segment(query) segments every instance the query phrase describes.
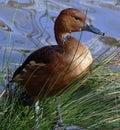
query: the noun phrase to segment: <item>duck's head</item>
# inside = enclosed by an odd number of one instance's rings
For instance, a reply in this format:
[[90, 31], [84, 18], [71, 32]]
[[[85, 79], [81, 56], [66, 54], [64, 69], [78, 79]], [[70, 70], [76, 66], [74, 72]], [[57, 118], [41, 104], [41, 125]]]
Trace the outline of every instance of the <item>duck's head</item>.
[[81, 12], [80, 10], [72, 8], [69, 8], [62, 10], [60, 14], [58, 16], [55, 22], [55, 28], [54, 26], [55, 36], [58, 43], [68, 35], [72, 32], [83, 31], [87, 31], [102, 35], [103, 35], [105, 34], [100, 31], [100, 30], [89, 24], [87, 24], [86, 19], [87, 19], [86, 15]]

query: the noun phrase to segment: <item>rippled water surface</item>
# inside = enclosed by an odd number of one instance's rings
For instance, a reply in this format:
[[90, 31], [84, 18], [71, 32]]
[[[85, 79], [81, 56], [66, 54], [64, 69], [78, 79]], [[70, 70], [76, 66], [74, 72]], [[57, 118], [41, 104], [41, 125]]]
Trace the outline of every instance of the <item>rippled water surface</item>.
[[[101, 54], [106, 50], [111, 47], [120, 46], [120, 0], [0, 0], [0, 56], [2, 69], [9, 65], [9, 67], [15, 69], [16, 66], [20, 64], [29, 53], [34, 50], [45, 45], [53, 44], [57, 44], [54, 38], [54, 34], [53, 29], [55, 19], [58, 14], [61, 10], [65, 8], [72, 7], [80, 9], [84, 12], [86, 12], [87, 7], [88, 8], [88, 12], [87, 14], [89, 17], [93, 25], [94, 25], [106, 33], [106, 37], [98, 38], [100, 37], [92, 33], [84, 32], [81, 40], [87, 44], [91, 50], [92, 53], [94, 58], [98, 57]], [[80, 37], [80, 33], [74, 33], [73, 35], [78, 38]]]

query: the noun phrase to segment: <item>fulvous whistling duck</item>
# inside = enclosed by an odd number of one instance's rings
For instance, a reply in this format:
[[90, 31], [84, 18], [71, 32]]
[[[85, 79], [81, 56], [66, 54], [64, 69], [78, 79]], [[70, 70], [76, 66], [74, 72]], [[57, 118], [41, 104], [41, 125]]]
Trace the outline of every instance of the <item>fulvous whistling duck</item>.
[[78, 40], [72, 36], [71, 37], [71, 32], [86, 31], [92, 32], [97, 34], [104, 35], [101, 31], [93, 26], [86, 23], [86, 15], [81, 12], [80, 10], [72, 8], [63, 9], [56, 19], [54, 27], [55, 37], [58, 45], [45, 46], [35, 51], [31, 54], [28, 57], [23, 63], [15, 72], [13, 76], [12, 81], [14, 81], [20, 84], [20, 86], [24, 87], [30, 96], [36, 99], [43, 99], [41, 98], [52, 96], [56, 94], [61, 92], [65, 87], [65, 86], [82, 73], [88, 69], [91, 65], [93, 61], [91, 54], [88, 48], [88, 47]]

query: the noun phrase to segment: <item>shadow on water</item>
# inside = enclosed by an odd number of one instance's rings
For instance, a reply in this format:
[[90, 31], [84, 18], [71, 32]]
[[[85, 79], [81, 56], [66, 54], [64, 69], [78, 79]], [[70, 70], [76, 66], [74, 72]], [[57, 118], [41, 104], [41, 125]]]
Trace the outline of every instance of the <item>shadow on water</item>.
[[[89, 18], [93, 24], [102, 30], [106, 33], [106, 37], [98, 37], [97, 35], [93, 34], [87, 32], [83, 33], [83, 36], [81, 40], [87, 44], [91, 50], [93, 57], [95, 58], [102, 54], [104, 52], [109, 48], [115, 46], [119, 47], [120, 45], [120, 39], [119, 35], [120, 25], [119, 27], [120, 19], [120, 1], [118, 0], [113, 0], [109, 2], [109, 0], [104, 1], [104, 0], [98, 1], [100, 0], [82, 0], [80, 1], [76, 0], [70, 1], [72, 0], [60, 0], [62, 1], [56, 0], [43, 1], [35, 0], [22, 0], [20, 1], [16, 0], [10, 1], [12, 0], [1, 0], [0, 3], [0, 57], [1, 61], [0, 65], [2, 70], [3, 70], [8, 67], [13, 69], [11, 70], [13, 70], [24, 60], [26, 56], [32, 52], [34, 50], [45, 45], [53, 44], [57, 44], [54, 38], [54, 34], [53, 29], [55, 19], [58, 14], [61, 10], [65, 8], [72, 7], [77, 8], [83, 10], [84, 13], [88, 7], [88, 14]], [[73, 35], [79, 39], [80, 33], [74, 33]]]

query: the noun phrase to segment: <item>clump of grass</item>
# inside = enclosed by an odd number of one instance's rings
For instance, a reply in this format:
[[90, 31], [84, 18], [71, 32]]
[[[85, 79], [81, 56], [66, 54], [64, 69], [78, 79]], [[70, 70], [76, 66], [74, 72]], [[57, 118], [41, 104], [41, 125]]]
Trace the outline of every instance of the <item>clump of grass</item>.
[[[61, 103], [61, 112], [64, 124], [65, 123], [71, 125], [77, 125], [83, 127], [84, 129], [91, 130], [108, 130], [106, 129], [113, 130], [118, 130], [120, 125], [120, 71], [116, 71], [110, 68], [109, 69], [109, 64], [114, 64], [114, 62], [116, 58], [116, 56], [120, 55], [120, 51], [119, 49], [115, 49], [110, 55], [107, 51], [104, 55], [105, 57], [102, 56], [95, 60], [93, 66], [92, 70], [86, 75], [83, 76], [77, 79], [69, 85], [70, 89], [69, 91], [61, 95], [61, 97], [55, 102], [53, 97], [41, 101], [40, 104], [42, 106], [39, 113], [39, 120], [38, 122], [40, 125], [41, 130], [51, 130], [53, 127], [57, 119], [56, 110], [57, 105]], [[36, 125], [36, 122], [34, 118], [34, 108], [33, 106], [29, 107], [25, 107], [20, 104], [19, 105], [18, 95], [19, 91], [14, 94], [13, 95], [12, 101], [9, 105], [9, 100], [10, 99], [1, 97], [0, 114], [0, 129], [3, 130], [5, 129], [10, 130], [16, 129], [18, 130], [27, 129], [25, 130], [31, 129], [35, 129]]]

